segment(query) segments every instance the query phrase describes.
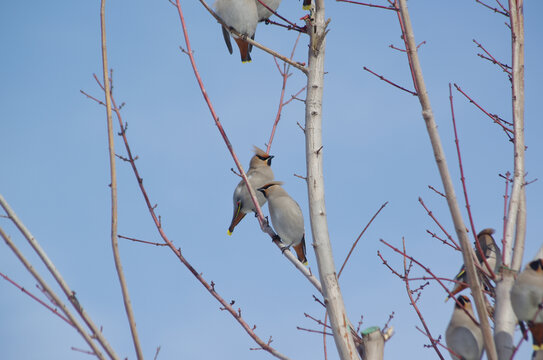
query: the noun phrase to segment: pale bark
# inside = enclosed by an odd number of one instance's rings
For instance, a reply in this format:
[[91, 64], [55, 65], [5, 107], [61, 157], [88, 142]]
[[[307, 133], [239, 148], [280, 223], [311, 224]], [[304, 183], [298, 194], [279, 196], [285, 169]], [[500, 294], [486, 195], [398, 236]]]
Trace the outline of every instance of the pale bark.
[[111, 241], [115, 265], [121, 288], [124, 305], [131, 332], [133, 343], [138, 360], [143, 360], [143, 355], [137, 331], [135, 319], [123, 270], [118, 246], [117, 227], [118, 216], [117, 215], [117, 186], [115, 161], [114, 138], [112, 119], [111, 97], [107, 54], [106, 37], [105, 14], [105, 0], [101, 0], [100, 18], [101, 22], [101, 38], [102, 60], [103, 80], [106, 108], [110, 170], [111, 208]]
[[367, 329], [362, 332], [362, 343], [358, 347], [359, 354], [361, 355], [362, 360], [382, 360], [384, 356], [384, 349], [385, 339], [382, 333], [378, 327], [373, 327]]
[[307, 180], [310, 218], [314, 246], [324, 298], [333, 331], [334, 338], [339, 355], [342, 360], [351, 359], [358, 359], [357, 350], [353, 341], [350, 327], [336, 273], [328, 231], [324, 193], [322, 129], [322, 103], [324, 79], [324, 69], [326, 25], [324, 14], [324, 0], [315, 0], [315, 8], [311, 15], [308, 26], [310, 41], [308, 57], [308, 74], [305, 124], [306, 146]]
[[511, 347], [517, 320], [510, 303], [510, 291], [514, 283], [514, 274], [520, 270], [524, 248], [526, 229], [526, 211], [524, 154], [525, 150], [524, 133], [524, 35], [523, 0], [509, 0], [511, 27], [512, 49], [512, 97], [514, 132], [514, 167], [513, 186], [508, 211], [508, 215], [506, 223], [506, 231], [504, 235], [505, 243], [503, 251], [504, 265], [509, 266], [512, 270], [502, 269], [502, 279], [497, 283], [496, 290], [495, 327], [495, 338], [500, 360], [510, 359], [512, 352]]
[[405, 26], [404, 33], [406, 43], [414, 78], [418, 96], [422, 109], [422, 115], [425, 122], [434, 153], [435, 160], [439, 171], [457, 236], [460, 242], [469, 285], [472, 292], [483, 334], [486, 352], [488, 359], [497, 359], [497, 355], [491, 328], [488, 320], [485, 303], [481, 287], [476, 271], [471, 245], [467, 235], [466, 229], [455, 193], [454, 188], [448, 168], [437, 127], [423, 77], [421, 66], [418, 57], [416, 44], [412, 27], [406, 4], [406, 0], [399, 0], [401, 16]]

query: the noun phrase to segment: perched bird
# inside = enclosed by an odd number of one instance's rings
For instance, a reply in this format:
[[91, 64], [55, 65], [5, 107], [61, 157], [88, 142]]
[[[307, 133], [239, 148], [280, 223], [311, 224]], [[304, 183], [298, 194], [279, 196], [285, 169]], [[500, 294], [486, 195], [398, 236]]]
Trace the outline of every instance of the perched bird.
[[[255, 1], [257, 8], [258, 22], [261, 22], [266, 20], [274, 13], [268, 9], [259, 2], [259, 0], [255, 0]], [[281, 0], [261, 0], [267, 7], [274, 11], [276, 11], [278, 8], [281, 2]]]
[[[502, 259], [501, 252], [492, 235], [495, 231], [490, 227], [479, 232], [478, 237], [479, 242], [488, 264], [495, 274], [498, 272], [502, 264]], [[455, 277], [456, 282], [451, 292], [453, 296], [467, 288], [467, 275], [463, 264], [459, 272]], [[474, 242], [476, 256], [482, 268], [487, 271], [486, 265], [484, 263], [483, 258]], [[493, 287], [485, 276], [480, 278], [484, 284], [487, 291], [492, 291]], [[446, 302], [451, 296], [452, 295], [447, 295]]]
[[[240, 33], [254, 39], [258, 19], [257, 8], [255, 0], [216, 0], [214, 4], [214, 9], [217, 14], [227, 25]], [[241, 38], [235, 37], [234, 38], [239, 48], [242, 62], [249, 62], [251, 61], [249, 44]], [[227, 29], [223, 26], [222, 29], [224, 40], [231, 55], [233, 51], [230, 39], [230, 34]]]
[[465, 296], [460, 295], [457, 299], [450, 322], [447, 328], [445, 336], [447, 347], [457, 355], [450, 354], [453, 360], [477, 360], [481, 359], [483, 351], [483, 337], [482, 332], [478, 324], [474, 322], [467, 312], [475, 319], [470, 299]]
[[298, 203], [293, 199], [289, 195], [281, 186], [283, 182], [273, 181], [259, 188], [258, 191], [262, 193], [266, 197], [273, 227], [280, 238], [281, 242], [285, 245], [286, 250], [292, 245], [296, 252], [299, 261], [307, 265], [305, 241], [305, 235], [303, 215]]
[[511, 290], [511, 304], [516, 315], [519, 321], [526, 321], [532, 333], [534, 351], [543, 350], [543, 259], [540, 258], [529, 263], [524, 270], [518, 276]]
[[[274, 156], [268, 154], [262, 150], [255, 146], [254, 149], [255, 154], [251, 159], [249, 169], [247, 172], [247, 176], [249, 183], [255, 192], [259, 205], [263, 206], [266, 201], [265, 195], [255, 190], [273, 180], [274, 176], [271, 166], [271, 162]], [[233, 196], [234, 211], [232, 220], [228, 230], [228, 235], [231, 235], [235, 227], [243, 218], [246, 214], [252, 211], [256, 212], [255, 207], [245, 183], [242, 179], [235, 189]]]

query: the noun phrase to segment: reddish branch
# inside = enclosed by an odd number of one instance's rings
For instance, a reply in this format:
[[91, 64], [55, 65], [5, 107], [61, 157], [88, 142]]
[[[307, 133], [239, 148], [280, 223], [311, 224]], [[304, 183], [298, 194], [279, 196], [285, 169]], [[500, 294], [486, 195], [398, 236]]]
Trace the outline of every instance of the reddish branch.
[[440, 237], [435, 233], [434, 233], [427, 229], [426, 232], [432, 236], [432, 238], [434, 238], [440, 241], [444, 244], [449, 246], [456, 250], [460, 251], [460, 249], [456, 246], [455, 245], [448, 242], [447, 240]]
[[509, 12], [497, 1], [501, 8], [502, 6], [503, 11], [500, 10], [496, 8], [486, 4], [479, 0], [476, 0], [476, 2], [491, 10], [492, 10], [496, 13], [502, 14], [503, 15], [507, 17], [509, 17]]
[[468, 196], [461, 154], [459, 144], [459, 140], [457, 130], [455, 117], [454, 112], [452, 89], [450, 82], [449, 85], [449, 97], [451, 109], [452, 120], [454, 132], [455, 142], [457, 152], [459, 168], [461, 176], [461, 180], [466, 206], [467, 211], [472, 233], [474, 237], [476, 248], [479, 252], [490, 277], [493, 279], [495, 278], [494, 269], [491, 268], [486, 259], [486, 255], [483, 251], [478, 238], [474, 223]]
[[339, 271], [338, 274], [338, 278], [340, 277], [343, 270], [350, 257], [356, 246], [358, 242], [362, 236], [371, 224], [381, 211], [388, 203], [388, 201], [382, 205], [369, 221], [357, 238], [353, 244]]
[[432, 212], [426, 206], [421, 197], [418, 198], [419, 202], [427, 212], [427, 213], [434, 221], [447, 237], [449, 239], [456, 249], [460, 251], [460, 246], [456, 243], [452, 237], [445, 229], [435, 217]]
[[[273, 10], [266, 4], [261, 0], [257, 0], [258, 2], [268, 10], [281, 19], [289, 24], [291, 29], [293, 29], [302, 32], [306, 33], [306, 29], [295, 24], [290, 21], [277, 13], [277, 12]], [[275, 23], [273, 24], [275, 24], [283, 26], [283, 27], [287, 27], [287, 26]]]
[[[283, 62], [283, 69], [281, 69], [278, 63], [276, 57], [274, 60], [278, 70], [282, 77], [282, 88], [280, 97], [279, 104], [276, 116], [268, 143], [266, 152], [269, 154], [271, 149], [271, 147], [277, 126], [280, 120], [283, 107], [285, 105], [284, 100], [285, 91], [288, 78], [291, 76], [290, 70], [290, 66]], [[291, 53], [290, 59], [292, 60], [301, 34], [299, 34], [296, 40]], [[260, 2], [263, 4], [261, 0], [257, 0]]]
[[[410, 300], [410, 304], [412, 305], [418, 316], [425, 330], [426, 335], [430, 341], [432, 346], [437, 354], [441, 360], [445, 360], [443, 356], [439, 350], [436, 344], [437, 340], [432, 336], [423, 316], [418, 307], [415, 300], [413, 298], [413, 293], [410, 288], [410, 284], [408, 278], [411, 267], [413, 261], [410, 257], [410, 264], [408, 268], [407, 263], [407, 258], [405, 245], [405, 241], [402, 237], [403, 251], [403, 257], [404, 281], [406, 289], [407, 294]], [[420, 291], [418, 295], [420, 296]]]
[[348, 0], [335, 0], [338, 2], [343, 2], [350, 3], [358, 5], [366, 6], [370, 7], [383, 9], [388, 10], [398, 11], [398, 9], [392, 6], [385, 6], [372, 4], [368, 3], [364, 3], [356, 1]]
[[[508, 66], [504, 64], [503, 64], [495, 59], [483, 46], [474, 39], [473, 38], [473, 42], [480, 48], [490, 57], [490, 61], [494, 62], [493, 63], [498, 65], [504, 72], [508, 74], [510, 79], [511, 79], [512, 73], [510, 70], [512, 68]], [[480, 53], [479, 56], [483, 57], [484, 58]]]
[[[74, 327], [74, 326], [70, 320], [60, 313], [59, 314], [58, 310], [52, 307], [28, 291], [10, 278], [6, 275], [0, 272], [0, 276], [23, 292], [24, 293], [43, 306], [59, 317], [71, 326]], [[55, 301], [51, 298], [50, 299], [51, 301]]]
[[163, 243], [159, 243], [151, 242], [143, 240], [141, 240], [133, 238], [127, 237], [120, 235], [118, 235], [118, 237], [124, 239], [132, 241], [137, 242], [143, 243], [156, 246], [167, 246], [167, 244]]
[[455, 88], [462, 94], [472, 103], [478, 108], [486, 115], [493, 120], [493, 122], [499, 125], [508, 135], [511, 140], [511, 138], [508, 133], [513, 134], [514, 132], [503, 124], [504, 121], [497, 116], [498, 115], [488, 113], [487, 111], [483, 109], [480, 105], [469, 96], [456, 84], [454, 84]]
[[399, 85], [398, 85], [391, 81], [385, 78], [385, 77], [374, 72], [368, 68], [364, 66], [363, 69], [369, 72], [380, 79], [399, 89], [407, 92], [415, 96], [417, 96], [417, 93], [407, 89]]
[[432, 190], [443, 197], [446, 198], [446, 195], [434, 188], [433, 186], [429, 185], [428, 184], [428, 188]]
[[[436, 281], [437, 281], [442, 288], [447, 292], [450, 297], [454, 299], [460, 305], [454, 296], [450, 291], [444, 284], [442, 281], [442, 278], [437, 277], [429, 268], [425, 266], [414, 258], [406, 254], [406, 252], [400, 250], [382, 239], [379, 240], [393, 250], [411, 261], [423, 269], [427, 273]], [[466, 310], [466, 312], [475, 323], [478, 324], [480, 323], [470, 314]], [[400, 277], [405, 281], [405, 275]], [[390, 266], [386, 266], [389, 268], [390, 270]], [[380, 258], [385, 261], [382, 257]], [[452, 279], [448, 281], [453, 281]], [[395, 272], [396, 274], [399, 272]]]
[[[392, 49], [402, 52], [407, 52], [407, 50], [403, 49], [401, 49], [397, 47], [392, 44], [391, 44], [388, 46]], [[417, 49], [419, 49], [422, 45], [426, 44], [426, 41], [421, 42], [418, 46], [417, 44]]]

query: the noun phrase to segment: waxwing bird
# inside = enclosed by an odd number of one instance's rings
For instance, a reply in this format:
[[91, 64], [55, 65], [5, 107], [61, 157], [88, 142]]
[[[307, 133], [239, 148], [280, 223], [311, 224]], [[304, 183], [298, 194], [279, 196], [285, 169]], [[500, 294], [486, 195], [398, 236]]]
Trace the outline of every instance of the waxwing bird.
[[[255, 154], [251, 159], [249, 169], [246, 173], [249, 183], [255, 192], [258, 202], [261, 207], [266, 203], [266, 199], [262, 193], [255, 190], [273, 180], [274, 176], [271, 166], [271, 162], [274, 156], [268, 154], [262, 150], [255, 146], [254, 149]], [[252, 211], [256, 212], [255, 207], [245, 183], [242, 179], [235, 189], [233, 196], [234, 211], [232, 220], [228, 230], [228, 235], [231, 235], [235, 227], [243, 218], [246, 214]]]
[[518, 276], [511, 290], [511, 304], [516, 315], [519, 321], [526, 321], [533, 337], [533, 346], [535, 351], [543, 351], [543, 259], [540, 258], [529, 263], [524, 270]]
[[[488, 264], [495, 274], [498, 272], [502, 264], [502, 259], [501, 252], [492, 235], [495, 231], [490, 227], [479, 232], [478, 239], [483, 253]], [[453, 296], [467, 288], [467, 276], [464, 265], [462, 265], [461, 269], [455, 277], [456, 282], [451, 292]], [[474, 244], [476, 256], [482, 268], [487, 271], [486, 265], [484, 263], [482, 255], [479, 251], [475, 243]], [[488, 279], [482, 275], [480, 278], [487, 291], [493, 291], [493, 287]], [[452, 295], [447, 295], [446, 302], [451, 296]]]
[[305, 242], [305, 235], [303, 214], [297, 202], [281, 187], [282, 182], [275, 181], [267, 184], [257, 189], [266, 197], [273, 227], [280, 238], [281, 242], [285, 245], [286, 250], [292, 245], [296, 252], [298, 260], [307, 266]]
[[[216, 0], [214, 4], [214, 9], [217, 14], [227, 25], [240, 33], [254, 39], [258, 19], [257, 10], [255, 0]], [[234, 38], [239, 48], [242, 62], [251, 62], [249, 44], [241, 38], [235, 37]], [[231, 55], [233, 51], [230, 39], [230, 34], [227, 29], [223, 27], [222, 29], [224, 40]]]
[[478, 324], [474, 322], [467, 312], [475, 319], [470, 299], [465, 296], [460, 295], [457, 299], [450, 322], [447, 328], [445, 336], [447, 347], [457, 355], [451, 354], [452, 360], [477, 360], [481, 359], [483, 351], [483, 337], [482, 332]]

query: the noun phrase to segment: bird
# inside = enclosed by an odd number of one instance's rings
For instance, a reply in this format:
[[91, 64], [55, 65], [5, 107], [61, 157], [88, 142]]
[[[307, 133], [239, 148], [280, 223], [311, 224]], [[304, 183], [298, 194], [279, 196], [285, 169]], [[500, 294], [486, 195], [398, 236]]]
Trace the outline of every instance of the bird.
[[539, 351], [543, 350], [543, 257], [530, 262], [518, 276], [511, 290], [510, 294], [512, 307], [519, 321], [523, 321], [527, 322], [533, 338], [533, 345], [534, 351]]
[[453, 360], [477, 360], [481, 359], [483, 351], [483, 336], [479, 325], [471, 318], [475, 318], [470, 300], [465, 296], [461, 295], [457, 298], [451, 319], [446, 330], [445, 338], [447, 346], [454, 354], [450, 353]]
[[[254, 38], [255, 33], [258, 20], [257, 6], [254, 0], [216, 0], [213, 6], [216, 13], [229, 27], [234, 29], [238, 32], [251, 38]], [[233, 37], [239, 48], [242, 63], [246, 63], [251, 61], [249, 44], [241, 38], [234, 36]], [[222, 31], [225, 42], [231, 55], [233, 52], [230, 40], [230, 34], [226, 28], [222, 25]]]
[[283, 183], [279, 181], [272, 181], [257, 189], [265, 196], [268, 202], [268, 207], [270, 214], [273, 227], [282, 242], [285, 246], [282, 250], [284, 251], [292, 246], [296, 252], [298, 260], [304, 265], [308, 264], [306, 256], [304, 221], [302, 212], [299, 205], [281, 186]]
[[[501, 252], [492, 235], [496, 231], [491, 228], [485, 228], [477, 235], [483, 254], [484, 252], [487, 263], [494, 273], [498, 272], [502, 264], [502, 259]], [[446, 301], [451, 297], [462, 291], [468, 287], [467, 282], [467, 274], [465, 271], [465, 267], [463, 264], [455, 278], [455, 284], [449, 295], [447, 296]], [[486, 271], [487, 269], [484, 263], [483, 258], [474, 242], [476, 256], [481, 267]], [[482, 277], [482, 281], [485, 285], [486, 291], [492, 291], [493, 287], [486, 277]]]
[[[259, 0], [255, 0], [255, 1], [257, 8], [258, 22], [261, 22], [267, 20], [278, 8], [281, 2], [281, 0], [260, 0], [270, 9], [268, 9], [259, 2]], [[268, 10], [271, 9], [272, 11]]]
[[303, 10], [310, 10], [311, 8], [311, 0], [303, 0]]
[[[254, 146], [255, 155], [251, 159], [247, 176], [249, 183], [255, 192], [258, 202], [261, 207], [266, 203], [266, 198], [259, 192], [255, 190], [274, 179], [274, 175], [271, 167], [271, 163], [274, 156], [268, 154], [258, 147]], [[244, 217], [248, 213], [252, 211], [257, 212], [245, 183], [242, 179], [236, 187], [233, 194], [233, 202], [234, 208], [232, 220], [227, 233], [231, 235], [237, 225]]]

